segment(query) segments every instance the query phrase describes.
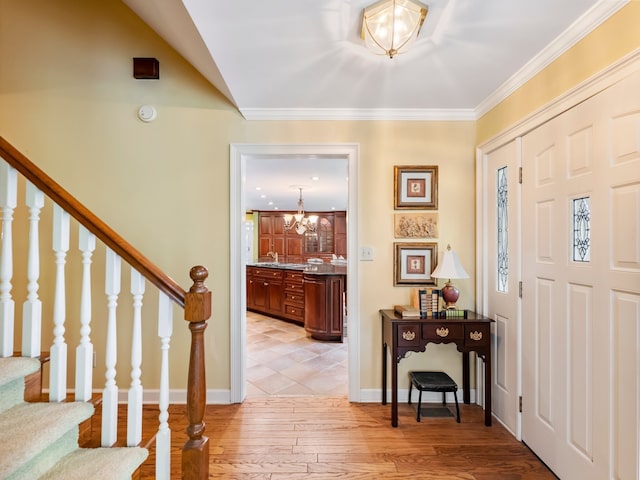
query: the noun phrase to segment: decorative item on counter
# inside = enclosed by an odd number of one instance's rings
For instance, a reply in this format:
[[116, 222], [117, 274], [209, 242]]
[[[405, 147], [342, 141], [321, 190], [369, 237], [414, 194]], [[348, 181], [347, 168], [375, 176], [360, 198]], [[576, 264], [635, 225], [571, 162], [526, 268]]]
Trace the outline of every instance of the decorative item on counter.
[[336, 265], [347, 265], [347, 261], [342, 255], [340, 256], [339, 257], [334, 254], [332, 254], [332, 258], [330, 262], [331, 264]]
[[420, 310], [416, 308], [411, 305], [394, 305], [394, 311], [403, 318], [421, 318], [421, 314]]

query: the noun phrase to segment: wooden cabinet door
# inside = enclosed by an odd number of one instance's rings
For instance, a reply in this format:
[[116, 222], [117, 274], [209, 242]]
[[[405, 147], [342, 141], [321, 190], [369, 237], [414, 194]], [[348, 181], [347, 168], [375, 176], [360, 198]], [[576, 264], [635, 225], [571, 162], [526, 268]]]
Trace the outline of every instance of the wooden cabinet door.
[[259, 310], [266, 311], [269, 306], [269, 298], [268, 291], [269, 283], [263, 278], [258, 277], [254, 277], [253, 282], [253, 299], [252, 303], [253, 307]]
[[347, 253], [347, 233], [346, 212], [335, 212], [334, 231], [334, 255], [346, 257]]
[[325, 302], [326, 292], [324, 280], [320, 279], [316, 276], [304, 276], [304, 295], [305, 299], [304, 310], [304, 319], [305, 330], [311, 334], [318, 333], [323, 333], [326, 329], [326, 307]]
[[268, 297], [268, 306], [267, 308], [270, 313], [277, 315], [281, 315], [283, 311], [283, 300], [284, 294], [282, 281], [278, 281], [272, 279], [268, 281], [267, 293]]

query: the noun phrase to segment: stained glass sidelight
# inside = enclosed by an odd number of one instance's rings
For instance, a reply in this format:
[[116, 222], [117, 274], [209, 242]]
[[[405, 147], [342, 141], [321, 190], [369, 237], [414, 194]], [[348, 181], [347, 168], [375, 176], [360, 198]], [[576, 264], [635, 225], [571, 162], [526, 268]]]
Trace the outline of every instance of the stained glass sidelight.
[[578, 262], [590, 262], [590, 197], [581, 197], [573, 200], [573, 261]]
[[500, 168], [497, 172], [497, 289], [501, 292], [508, 292], [508, 209], [507, 166]]

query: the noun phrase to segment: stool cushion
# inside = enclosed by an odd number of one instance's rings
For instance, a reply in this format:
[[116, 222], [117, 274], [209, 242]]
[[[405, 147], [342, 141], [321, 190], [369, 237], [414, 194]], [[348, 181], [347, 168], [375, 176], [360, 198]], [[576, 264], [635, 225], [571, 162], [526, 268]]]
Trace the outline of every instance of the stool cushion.
[[417, 389], [422, 390], [438, 392], [450, 392], [457, 391], [457, 385], [450, 376], [443, 372], [430, 372], [410, 372], [411, 382], [415, 385]]

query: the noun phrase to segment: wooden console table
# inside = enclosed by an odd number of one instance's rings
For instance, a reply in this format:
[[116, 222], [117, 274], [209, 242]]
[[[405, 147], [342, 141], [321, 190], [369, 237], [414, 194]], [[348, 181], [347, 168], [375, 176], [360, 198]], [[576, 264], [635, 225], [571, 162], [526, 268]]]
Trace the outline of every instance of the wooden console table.
[[463, 384], [463, 402], [470, 404], [469, 352], [474, 351], [484, 361], [485, 379], [484, 391], [485, 397], [485, 426], [492, 426], [491, 405], [491, 354], [490, 331], [491, 319], [469, 311], [466, 319], [459, 317], [413, 319], [400, 317], [392, 310], [380, 310], [382, 329], [382, 404], [387, 405], [387, 356], [389, 348], [391, 355], [391, 423], [394, 428], [398, 426], [398, 363], [410, 352], [424, 352], [428, 343], [455, 343], [458, 351], [462, 352]]

